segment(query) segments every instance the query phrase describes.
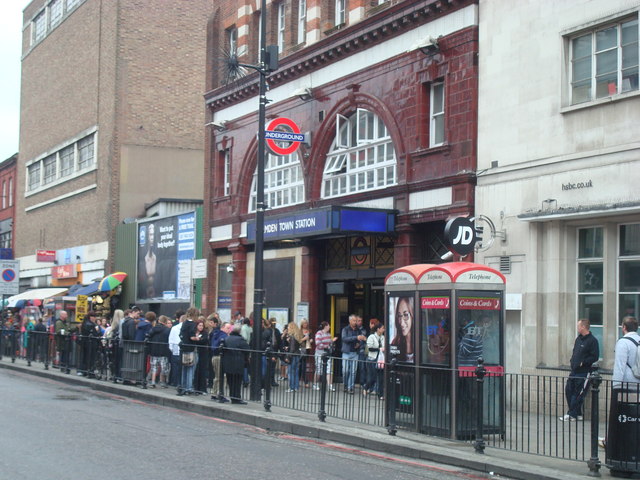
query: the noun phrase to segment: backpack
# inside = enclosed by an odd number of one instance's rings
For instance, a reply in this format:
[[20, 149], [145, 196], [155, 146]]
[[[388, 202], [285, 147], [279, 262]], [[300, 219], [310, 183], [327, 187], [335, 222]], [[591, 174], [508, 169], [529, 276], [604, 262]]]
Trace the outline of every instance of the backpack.
[[621, 337], [627, 339], [633, 342], [636, 347], [636, 353], [634, 365], [631, 365], [627, 360], [627, 365], [631, 370], [635, 378], [640, 379], [640, 343], [630, 337]]

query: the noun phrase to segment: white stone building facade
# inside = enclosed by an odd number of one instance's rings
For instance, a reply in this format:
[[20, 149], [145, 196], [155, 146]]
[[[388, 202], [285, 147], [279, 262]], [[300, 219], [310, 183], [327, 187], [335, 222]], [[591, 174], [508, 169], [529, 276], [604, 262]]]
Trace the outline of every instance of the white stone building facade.
[[507, 290], [513, 305], [507, 307], [507, 370], [540, 373], [568, 366], [579, 318], [590, 318], [593, 333], [599, 338], [602, 370], [612, 369], [614, 347], [623, 315], [640, 315], [640, 92], [638, 82], [638, 20], [640, 4], [637, 0], [529, 1], [481, 0], [480, 11], [478, 171], [475, 214], [488, 216], [495, 224], [498, 234], [490, 247], [476, 254], [476, 261], [501, 269], [507, 276]]

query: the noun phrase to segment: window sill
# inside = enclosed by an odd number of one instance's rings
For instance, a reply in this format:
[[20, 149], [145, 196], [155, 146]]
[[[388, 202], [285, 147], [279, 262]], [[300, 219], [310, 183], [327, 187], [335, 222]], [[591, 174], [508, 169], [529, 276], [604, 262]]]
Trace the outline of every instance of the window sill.
[[586, 102], [574, 105], [567, 106], [561, 107], [560, 112], [562, 114], [585, 109], [628, 99], [633, 98], [640, 96], [640, 90], [632, 91], [601, 98], [590, 102]]
[[411, 151], [412, 156], [417, 157], [424, 157], [432, 155], [441, 153], [447, 155], [450, 153], [451, 147], [449, 143], [445, 143], [438, 146], [426, 148], [421, 148], [412, 152]]
[[63, 184], [67, 182], [75, 179], [97, 170], [97, 166], [94, 162], [93, 166], [82, 170], [74, 174], [69, 176], [63, 177], [52, 182], [41, 186], [35, 189], [26, 191], [24, 196], [27, 198], [31, 196], [36, 195], [42, 192]]

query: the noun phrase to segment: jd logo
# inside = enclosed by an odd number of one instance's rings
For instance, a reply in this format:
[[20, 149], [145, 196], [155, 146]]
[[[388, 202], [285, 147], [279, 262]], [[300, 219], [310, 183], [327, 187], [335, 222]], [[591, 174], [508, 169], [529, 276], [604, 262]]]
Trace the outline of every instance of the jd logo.
[[449, 248], [453, 253], [461, 256], [465, 256], [473, 251], [475, 245], [479, 240], [474, 224], [470, 219], [463, 217], [458, 217], [449, 220], [445, 227], [445, 237], [448, 243]]

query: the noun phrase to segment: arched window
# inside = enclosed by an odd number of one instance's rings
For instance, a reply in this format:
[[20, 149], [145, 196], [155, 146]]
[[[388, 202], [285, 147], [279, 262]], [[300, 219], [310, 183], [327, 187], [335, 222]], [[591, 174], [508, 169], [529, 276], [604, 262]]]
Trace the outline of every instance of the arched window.
[[13, 179], [11, 176], [9, 179], [9, 191], [8, 195], [9, 199], [9, 205], [10, 207], [13, 206]]
[[323, 175], [322, 192], [322, 198], [333, 198], [364, 191], [380, 189], [396, 184], [396, 160], [395, 151], [388, 130], [380, 118], [369, 110], [359, 109], [353, 115], [348, 118], [338, 114], [335, 138], [326, 159]]
[[2, 209], [6, 208], [7, 202], [7, 193], [6, 186], [7, 188], [6, 181], [3, 181], [2, 186]]
[[[264, 196], [266, 205], [269, 209], [273, 209], [303, 203], [305, 199], [304, 182], [301, 165], [298, 155], [295, 151], [294, 153], [283, 156], [278, 156], [268, 153], [265, 167], [265, 185]], [[256, 192], [257, 172], [254, 172], [248, 211], [255, 212], [256, 208]]]

